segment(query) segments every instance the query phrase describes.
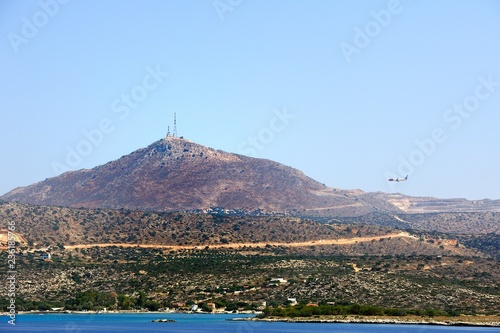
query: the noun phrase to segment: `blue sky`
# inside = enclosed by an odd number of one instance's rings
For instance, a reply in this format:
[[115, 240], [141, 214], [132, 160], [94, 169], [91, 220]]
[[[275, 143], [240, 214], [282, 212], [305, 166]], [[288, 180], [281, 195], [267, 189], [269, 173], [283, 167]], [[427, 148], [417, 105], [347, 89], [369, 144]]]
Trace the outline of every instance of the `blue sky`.
[[[68, 169], [90, 168], [118, 158], [164, 137], [176, 112], [178, 134], [198, 143], [218, 149], [274, 160], [301, 170], [309, 176], [331, 187], [369, 191], [397, 192], [418, 196], [481, 198], [499, 199], [500, 155], [497, 148], [500, 141], [500, 1], [411, 1], [249, 0], [105, 1], [49, 0], [29, 1], [5, 0], [0, 3], [0, 47], [2, 73], [0, 77], [1, 133], [0, 193], [52, 177]], [[387, 182], [387, 177], [409, 175], [409, 182], [395, 184]]]

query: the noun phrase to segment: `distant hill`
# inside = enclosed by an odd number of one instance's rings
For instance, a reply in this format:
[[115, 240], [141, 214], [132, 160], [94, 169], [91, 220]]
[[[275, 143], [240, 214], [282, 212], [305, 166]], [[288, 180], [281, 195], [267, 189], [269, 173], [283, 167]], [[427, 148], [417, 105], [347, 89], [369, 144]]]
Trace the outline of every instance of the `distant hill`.
[[398, 193], [389, 193], [377, 192], [375, 193], [367, 193], [362, 196], [363, 201], [368, 202], [374, 201], [379, 202], [381, 201], [390, 203], [406, 213], [431, 213], [454, 212], [500, 212], [500, 200], [492, 200], [488, 199], [476, 200], [468, 200], [463, 198], [443, 199], [431, 197], [414, 197], [405, 195]]
[[[455, 234], [477, 234], [500, 233], [500, 213], [496, 212], [453, 212], [431, 213], [399, 214], [395, 214], [383, 212], [374, 212], [362, 216], [352, 217], [340, 217], [332, 220], [335, 222], [340, 222], [348, 224], [354, 223], [368, 225], [379, 225], [402, 229], [433, 231]], [[332, 219], [325, 218], [320, 220], [331, 223]]]
[[40, 205], [91, 208], [126, 209], [161, 212], [172, 211], [207, 211], [214, 207], [250, 213], [255, 211], [287, 213], [291, 215], [316, 218], [355, 217], [373, 213], [401, 214], [455, 212], [500, 212], [500, 200], [486, 200], [470, 201], [463, 199], [440, 199], [424, 197], [412, 197], [400, 194], [369, 193], [358, 190], [345, 190], [328, 187], [308, 177], [298, 170], [269, 160], [254, 158], [213, 149], [181, 138], [168, 137], [120, 158], [89, 170], [72, 171], [29, 186], [15, 189], [0, 197], [1, 200]]
[[[170, 212], [166, 213], [147, 212], [127, 210], [89, 209], [80, 209], [64, 207], [40, 206], [5, 202], [0, 204], [0, 220], [15, 222], [17, 238], [22, 247], [38, 248], [43, 247], [65, 247], [69, 249], [83, 245], [91, 247], [108, 245], [123, 246], [129, 245], [179, 247], [199, 247], [242, 244], [264, 247], [277, 246], [271, 244], [285, 244], [309, 242], [308, 246], [297, 244], [298, 252], [317, 247], [317, 254], [323, 253], [364, 254], [409, 254], [416, 253], [430, 255], [483, 255], [465, 247], [456, 247], [450, 242], [454, 242], [455, 236], [444, 235], [438, 236], [423, 232], [419, 238], [408, 234], [399, 238], [401, 232], [392, 228], [378, 225], [327, 225], [312, 220], [283, 215], [255, 216], [240, 216], [217, 213]], [[5, 248], [7, 242], [6, 229], [0, 228], [0, 248]], [[336, 244], [326, 244], [325, 240], [341, 241]], [[424, 240], [429, 237], [437, 240], [430, 243]], [[385, 239], [375, 240], [382, 235]], [[484, 250], [478, 246], [473, 247], [479, 250]]]
[[327, 216], [362, 215], [375, 210], [400, 211], [397, 207], [383, 200], [373, 199], [368, 203], [359, 198], [362, 191], [349, 191], [330, 188], [308, 177], [298, 170], [269, 160], [253, 158], [212, 149], [180, 138], [168, 137], [116, 160], [89, 170], [82, 170], [66, 173], [26, 187], [18, 188], [4, 195], [0, 199], [31, 204], [91, 208], [134, 209], [148, 211], [205, 210], [214, 207], [252, 211], [257, 209], [269, 212], [288, 212], [295, 215], [314, 216]]
[[[288, 216], [233, 216], [217, 214], [177, 213], [158, 213], [127, 210], [87, 209], [47, 206], [38, 206], [16, 203], [0, 203], [0, 219], [14, 222], [18, 233], [25, 240], [42, 245], [50, 245], [63, 244], [67, 245], [109, 243], [183, 245], [198, 245], [253, 242], [295, 242], [327, 238], [337, 238], [340, 234], [329, 226], [312, 221]], [[6, 244], [6, 240], [0, 239], [0, 243]]]

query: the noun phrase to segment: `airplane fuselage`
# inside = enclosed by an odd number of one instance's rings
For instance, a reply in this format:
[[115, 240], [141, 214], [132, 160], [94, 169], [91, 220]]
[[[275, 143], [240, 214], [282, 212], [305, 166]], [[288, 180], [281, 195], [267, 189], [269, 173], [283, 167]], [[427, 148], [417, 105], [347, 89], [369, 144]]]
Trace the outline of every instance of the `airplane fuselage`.
[[388, 179], [388, 181], [392, 181], [399, 182], [406, 181], [408, 177], [407, 175], [405, 178], [398, 177], [396, 178], [392, 178]]

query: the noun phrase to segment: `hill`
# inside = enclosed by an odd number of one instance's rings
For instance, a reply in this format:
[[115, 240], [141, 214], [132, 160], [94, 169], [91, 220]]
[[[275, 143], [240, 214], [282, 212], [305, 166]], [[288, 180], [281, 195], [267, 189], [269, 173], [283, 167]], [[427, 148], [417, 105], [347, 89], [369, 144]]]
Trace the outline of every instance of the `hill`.
[[[68, 310], [136, 309], [147, 308], [154, 311], [161, 307], [188, 309], [193, 304], [217, 303], [217, 310], [256, 309], [266, 303], [271, 307], [287, 306], [289, 296], [304, 304], [311, 303], [359, 304], [404, 309], [421, 309], [427, 316], [436, 315], [432, 308], [454, 315], [459, 313], [496, 314], [500, 313], [500, 296], [498, 290], [499, 262], [483, 258], [468, 258], [452, 256], [378, 256], [314, 255], [302, 253], [294, 254], [276, 248], [212, 250], [208, 249], [169, 251], [158, 249], [106, 247], [84, 249], [52, 251], [52, 261], [39, 261], [35, 253], [28, 253], [18, 258], [18, 284], [16, 304], [19, 310], [46, 309], [53, 307], [64, 307]], [[0, 310], [8, 307], [8, 299], [0, 299]], [[7, 284], [1, 284], [0, 292], [7, 294]], [[7, 252], [0, 252], [0, 259], [7, 261]], [[5, 279], [8, 271], [2, 270], [0, 278]], [[277, 278], [283, 278], [287, 282], [272, 282]]]
[[362, 216], [352, 217], [341, 217], [334, 219], [318, 219], [323, 222], [348, 223], [389, 226], [394, 228], [433, 231], [445, 233], [460, 234], [479, 234], [498, 233], [500, 230], [500, 213], [496, 212], [453, 212], [431, 213], [399, 214], [395, 214], [383, 212], [374, 212]]
[[213, 149], [184, 139], [169, 136], [137, 151], [95, 168], [69, 172], [26, 187], [17, 188], [4, 195], [0, 199], [30, 204], [84, 208], [124, 209], [162, 212], [187, 210], [201, 212], [211, 211], [217, 207], [227, 210], [233, 210], [243, 214], [258, 213], [284, 213], [296, 216], [319, 218], [358, 217], [372, 213], [413, 214], [456, 212], [500, 212], [500, 200], [439, 199], [428, 197], [416, 197], [378, 192], [369, 193], [358, 190], [346, 190], [328, 187], [308, 177], [298, 170], [270, 160], [254, 158]]
[[18, 188], [0, 197], [2, 200], [41, 205], [93, 208], [132, 209], [147, 211], [204, 210], [214, 207], [220, 207], [248, 211], [261, 210], [269, 212], [290, 212], [296, 215], [325, 216], [361, 215], [378, 209], [399, 211], [396, 207], [383, 201], [376, 202], [376, 206], [359, 199], [359, 191], [349, 191], [330, 188], [306, 176], [300, 171], [269, 160], [253, 158], [212, 149], [180, 138], [169, 137], [116, 160], [89, 170], [82, 170], [66, 173], [26, 187]]
[[[435, 309], [449, 313], [498, 313], [500, 301], [498, 290], [498, 247], [498, 202], [485, 200], [478, 202], [456, 199], [414, 198], [398, 194], [370, 193], [329, 188], [294, 169], [269, 160], [251, 158], [208, 148], [180, 138], [170, 137], [94, 169], [71, 172], [7, 193], [0, 202], [0, 220], [15, 223], [19, 270], [25, 272], [19, 278], [19, 309], [45, 309], [56, 307], [79, 310], [96, 310], [106, 308], [132, 309], [168, 307], [183, 308], [182, 304], [195, 303], [201, 306], [209, 302], [218, 303], [217, 307], [257, 309], [263, 299], [280, 307], [288, 304], [288, 297], [295, 297], [302, 302], [358, 303], [401, 308], [415, 308], [426, 312]], [[6, 249], [7, 231], [0, 228], [0, 249]], [[40, 260], [40, 251], [51, 253], [51, 260]], [[287, 283], [273, 283], [276, 277], [284, 277]], [[7, 251], [0, 251], [0, 257], [7, 261]], [[8, 305], [0, 302], [0, 309]], [[6, 279], [6, 271], [0, 277]]]
[[200, 214], [183, 212], [160, 213], [124, 210], [88, 209], [78, 209], [63, 207], [36, 206], [16, 203], [2, 203], [0, 207], [0, 219], [4, 221], [13, 221], [21, 237], [31, 243], [46, 246], [60, 244], [66, 245], [108, 243], [172, 245], [170, 246], [270, 242], [295, 242], [326, 238], [336, 238], [340, 235], [331, 227], [313, 221], [287, 216], [225, 216], [217, 214]]
[[[267, 247], [283, 247], [295, 252], [302, 252], [313, 247], [316, 254], [326, 254], [337, 253], [353, 255], [374, 254], [410, 254], [415, 253], [429, 255], [483, 255], [476, 250], [483, 250], [474, 245], [475, 250], [462, 246], [456, 246], [456, 236], [443, 234], [439, 236], [431, 233], [410, 231], [406, 232], [388, 227], [376, 225], [329, 225], [306, 219], [283, 215], [256, 216], [181, 212], [160, 213], [125, 210], [89, 209], [79, 209], [64, 207], [35, 206], [17, 203], [0, 203], [0, 220], [14, 222], [19, 242], [26, 248], [57, 247], [66, 249], [113, 246], [182, 249], [193, 249], [208, 246], [212, 248]], [[6, 247], [4, 231], [0, 230], [0, 247]], [[483, 254], [491, 254], [487, 250]]]
[[[176, 304], [218, 302], [218, 307], [241, 308], [266, 300], [279, 305], [287, 305], [287, 297], [295, 297], [302, 302], [349, 302], [399, 308], [438, 309], [452, 313], [497, 313], [499, 304], [498, 287], [498, 262], [473, 249], [496, 251], [495, 238], [491, 236], [486, 244], [472, 235], [458, 244], [454, 236], [422, 232], [406, 232], [376, 225], [329, 225], [285, 215], [255, 216], [213, 213], [174, 212], [162, 213], [125, 210], [85, 209], [28, 205], [19, 203], [0, 203], [0, 220], [14, 222], [18, 252], [16, 262], [23, 274], [19, 275], [19, 309], [29, 310], [56, 307], [79, 310], [98, 310], [104, 307], [126, 309], [172, 307]], [[52, 260], [39, 260], [39, 251], [50, 251]], [[0, 230], [0, 248], [6, 249], [5, 230]], [[283, 276], [288, 282], [275, 284], [271, 279]], [[98, 303], [102, 295], [112, 305]], [[0, 257], [7, 261], [7, 251], [0, 251]], [[7, 304], [0, 302], [0, 308], [6, 309]], [[6, 270], [0, 276], [6, 279]], [[97, 298], [89, 303], [89, 297]], [[135, 301], [119, 303], [127, 299]], [[471, 247], [464, 246], [467, 240]]]
[[363, 202], [374, 202], [386, 202], [397, 207], [403, 212], [412, 214], [423, 213], [461, 212], [500, 212], [500, 200], [492, 200], [488, 199], [476, 200], [469, 200], [462, 198], [443, 199], [431, 197], [414, 197], [405, 195], [398, 193], [389, 193], [377, 192], [373, 193], [366, 193], [362, 195]]

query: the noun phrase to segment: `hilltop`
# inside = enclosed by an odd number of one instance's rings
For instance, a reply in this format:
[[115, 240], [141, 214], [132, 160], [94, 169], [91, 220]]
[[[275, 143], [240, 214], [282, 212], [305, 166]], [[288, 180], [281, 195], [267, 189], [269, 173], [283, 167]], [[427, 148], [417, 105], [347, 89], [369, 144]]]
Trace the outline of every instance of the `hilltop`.
[[329, 217], [355, 217], [377, 212], [392, 214], [406, 213], [467, 212], [500, 212], [500, 200], [484, 200], [470, 201], [463, 199], [442, 199], [406, 196], [401, 194], [369, 193], [358, 190], [346, 190], [327, 187], [296, 169], [270, 160], [249, 157], [217, 150], [180, 138], [170, 136], [122, 157], [95, 168], [69, 172], [26, 187], [17, 188], [3, 195], [0, 199], [30, 204], [94, 209], [99, 208], [164, 212], [171, 211], [209, 211], [216, 206], [228, 210], [237, 210], [244, 214], [255, 212], [274, 213], [284, 213], [296, 216], [324, 218]]
[[168, 137], [116, 160], [89, 170], [82, 170], [66, 173], [29, 186], [15, 189], [0, 198], [7, 201], [16, 201], [29, 204], [91, 208], [132, 209], [146, 211], [204, 210], [216, 207], [246, 211], [262, 210], [268, 212], [287, 212], [295, 215], [316, 216], [326, 216], [361, 215], [376, 210], [400, 210], [396, 207], [382, 200], [372, 200], [368, 203], [359, 198], [360, 191], [350, 191], [330, 188], [308, 177], [298, 170], [266, 159], [259, 159], [212, 149], [181, 138]]
[[[300, 171], [269, 160], [252, 158], [209, 148], [181, 138], [168, 137], [118, 159], [92, 169], [70, 172], [5, 194], [0, 202], [0, 220], [14, 222], [19, 271], [25, 272], [19, 278], [19, 309], [27, 310], [60, 307], [76, 310], [186, 308], [186, 304], [197, 304], [201, 307], [213, 302], [218, 309], [263, 309], [263, 299], [273, 307], [280, 308], [289, 304], [288, 297], [294, 297], [304, 304], [312, 302], [356, 303], [395, 308], [414, 308], [423, 313], [474, 313], [497, 314], [500, 304], [498, 289], [498, 239], [499, 201], [482, 200], [473, 202], [462, 199], [415, 198], [398, 194], [375, 193], [330, 188], [306, 176]], [[0, 248], [6, 249], [7, 230], [0, 228]], [[40, 252], [51, 254], [51, 260], [41, 260]], [[0, 256], [6, 261], [7, 251], [0, 251]]]

